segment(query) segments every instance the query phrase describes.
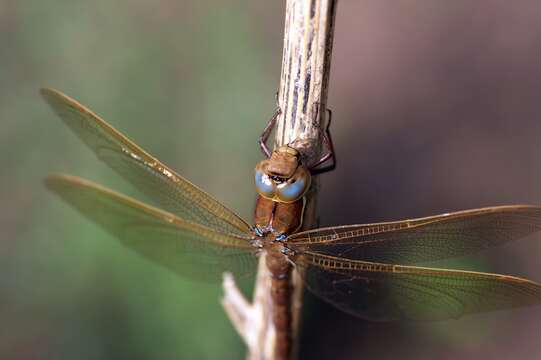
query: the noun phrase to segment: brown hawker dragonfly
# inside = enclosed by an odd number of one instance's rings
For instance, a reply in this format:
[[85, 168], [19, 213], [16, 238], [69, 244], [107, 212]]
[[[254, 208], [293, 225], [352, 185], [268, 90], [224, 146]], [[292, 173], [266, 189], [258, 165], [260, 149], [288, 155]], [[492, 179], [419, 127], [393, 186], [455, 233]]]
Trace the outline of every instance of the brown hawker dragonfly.
[[287, 296], [289, 290], [281, 283], [287, 280], [292, 267], [299, 270], [308, 289], [340, 309], [363, 318], [378, 320], [408, 319], [413, 320], [432, 320], [456, 318], [466, 314], [533, 305], [541, 303], [541, 285], [526, 279], [504, 275], [413, 266], [420, 263], [467, 255], [526, 236], [541, 229], [541, 207], [517, 205], [482, 208], [402, 221], [330, 227], [298, 232], [302, 219], [305, 194], [310, 185], [310, 179], [322, 163], [333, 156], [328, 154], [315, 164], [305, 165], [298, 151], [288, 145], [271, 152], [265, 144], [273, 122], [266, 128], [261, 142], [263, 151], [268, 157], [256, 166], [255, 183], [259, 194], [255, 212], [255, 225], [251, 226], [229, 209], [146, 152], [85, 107], [60, 92], [43, 88], [41, 95], [64, 122], [99, 158], [149, 197], [157, 208], [80, 178], [66, 175], [51, 175], [46, 180], [46, 186], [80, 212], [141, 255], [181, 275], [194, 278], [219, 276], [225, 271], [244, 273], [252, 270], [258, 253], [266, 252], [268, 268], [276, 284], [276, 297]]

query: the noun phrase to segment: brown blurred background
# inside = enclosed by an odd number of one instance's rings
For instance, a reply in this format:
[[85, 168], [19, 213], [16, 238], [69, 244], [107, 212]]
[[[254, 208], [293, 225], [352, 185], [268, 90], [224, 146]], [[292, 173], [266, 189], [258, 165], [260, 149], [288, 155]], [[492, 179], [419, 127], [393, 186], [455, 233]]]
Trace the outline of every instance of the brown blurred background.
[[[34, 0], [0, 0], [0, 150], [4, 161], [0, 171], [0, 359], [242, 359], [245, 349], [219, 306], [220, 286], [190, 283], [134, 255], [44, 190], [40, 180], [49, 172], [67, 172], [89, 178], [131, 195], [136, 194], [98, 161], [48, 110], [36, 93], [40, 86], [53, 86], [83, 102], [152, 153], [250, 220], [255, 195], [252, 186], [253, 165], [261, 158], [255, 140], [273, 110], [280, 69], [284, 2], [187, 0], [126, 1]], [[536, 1], [341, 0], [338, 9], [329, 100], [334, 113], [333, 134], [339, 161], [338, 170], [321, 178], [320, 215], [322, 225], [383, 221], [498, 204], [525, 203], [541, 204], [541, 114], [539, 96], [541, 89], [541, 4]], [[369, 323], [343, 313], [307, 294], [300, 358], [335, 359], [377, 358], [382, 359], [540, 359], [541, 308], [508, 311], [433, 324]], [[502, 272], [541, 280], [541, 235], [451, 265], [469, 269]]]

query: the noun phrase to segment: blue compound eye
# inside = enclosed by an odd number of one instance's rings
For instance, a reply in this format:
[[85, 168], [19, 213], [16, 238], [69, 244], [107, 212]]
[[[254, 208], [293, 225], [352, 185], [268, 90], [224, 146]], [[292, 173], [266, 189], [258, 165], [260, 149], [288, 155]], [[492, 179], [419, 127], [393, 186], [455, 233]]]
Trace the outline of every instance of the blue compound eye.
[[297, 171], [291, 179], [286, 182], [282, 184], [278, 185], [278, 199], [286, 203], [293, 202], [301, 198], [305, 194], [308, 189], [310, 185], [311, 178], [309, 173], [302, 168], [301, 171]]
[[275, 193], [275, 185], [271, 179], [266, 174], [261, 171], [256, 169], [255, 174], [255, 184], [257, 192], [264, 197], [268, 198], [272, 198]]

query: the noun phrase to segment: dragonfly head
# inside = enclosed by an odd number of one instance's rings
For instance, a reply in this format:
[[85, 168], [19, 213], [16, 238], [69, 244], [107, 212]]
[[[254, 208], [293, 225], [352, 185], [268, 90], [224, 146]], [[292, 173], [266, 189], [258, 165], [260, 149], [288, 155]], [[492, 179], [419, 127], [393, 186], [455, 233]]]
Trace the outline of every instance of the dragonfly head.
[[301, 164], [299, 152], [293, 148], [286, 145], [280, 147], [273, 152], [270, 158], [262, 161], [255, 167], [255, 183], [257, 191], [263, 197], [279, 202], [291, 203], [303, 197], [310, 186], [311, 178], [309, 171]]

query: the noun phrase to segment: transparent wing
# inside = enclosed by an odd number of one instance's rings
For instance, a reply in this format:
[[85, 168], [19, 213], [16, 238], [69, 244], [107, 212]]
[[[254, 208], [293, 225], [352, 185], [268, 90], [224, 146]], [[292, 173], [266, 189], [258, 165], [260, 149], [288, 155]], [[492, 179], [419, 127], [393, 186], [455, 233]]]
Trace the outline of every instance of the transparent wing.
[[304, 280], [308, 289], [320, 297], [346, 312], [366, 319], [379, 321], [394, 320], [436, 320], [455, 319], [467, 314], [485, 312], [524, 306], [537, 305], [541, 303], [541, 285], [528, 280], [515, 277], [493, 274], [374, 263], [359, 261], [352, 261], [308, 252], [297, 257], [294, 261]]
[[240, 275], [255, 272], [256, 259], [253, 253], [254, 248], [250, 244], [248, 235], [244, 237], [223, 233], [182, 219], [170, 213], [163, 211], [80, 178], [64, 175], [51, 175], [45, 181], [46, 186], [85, 216], [92, 220], [117, 238], [126, 246], [154, 262], [166, 267], [181, 275], [201, 280], [220, 280], [222, 271], [232, 271]]
[[339, 226], [306, 231], [289, 236], [287, 242], [294, 249], [350, 259], [389, 263], [411, 264], [467, 255], [526, 236], [541, 229], [541, 206], [518, 206], [504, 206], [483, 208], [403, 221], [360, 225]]
[[250, 227], [247, 223], [234, 213], [209, 195], [179, 175], [155, 158], [150, 155], [87, 108], [65, 95], [53, 89], [42, 89], [41, 94], [54, 111], [75, 134], [103, 161], [128, 181], [146, 194], [158, 206], [183, 218], [222, 232], [227, 232], [233, 234], [242, 235], [249, 231]]

